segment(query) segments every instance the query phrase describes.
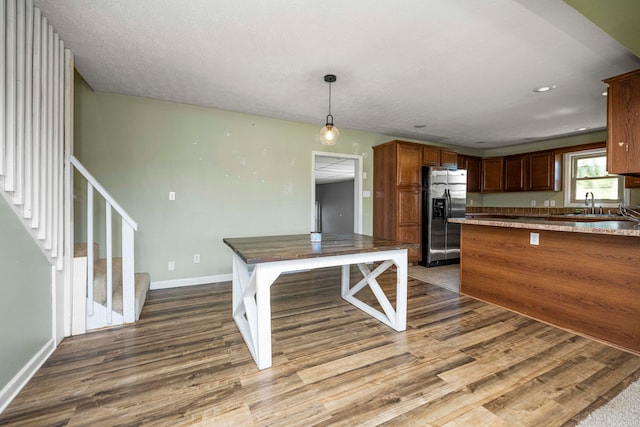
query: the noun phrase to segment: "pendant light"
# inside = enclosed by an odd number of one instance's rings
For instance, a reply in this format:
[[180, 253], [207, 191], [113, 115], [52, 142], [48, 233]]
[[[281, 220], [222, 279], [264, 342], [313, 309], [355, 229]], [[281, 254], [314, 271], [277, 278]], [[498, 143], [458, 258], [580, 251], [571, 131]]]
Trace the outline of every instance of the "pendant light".
[[332, 74], [328, 74], [323, 77], [325, 82], [329, 83], [329, 113], [326, 118], [326, 122], [325, 126], [321, 129], [320, 134], [320, 139], [323, 144], [328, 146], [332, 146], [336, 143], [340, 133], [337, 127], [334, 126], [333, 121], [333, 117], [331, 114], [331, 83], [336, 82], [336, 76]]

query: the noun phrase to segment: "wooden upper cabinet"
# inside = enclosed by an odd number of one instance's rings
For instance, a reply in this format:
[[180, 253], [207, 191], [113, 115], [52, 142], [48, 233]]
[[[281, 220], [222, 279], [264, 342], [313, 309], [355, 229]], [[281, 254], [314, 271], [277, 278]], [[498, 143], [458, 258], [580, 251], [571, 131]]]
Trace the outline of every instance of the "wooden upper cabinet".
[[456, 152], [447, 150], [440, 150], [440, 165], [447, 168], [452, 169], [456, 169], [458, 160], [458, 155]]
[[504, 163], [504, 157], [495, 157], [491, 158], [483, 158], [481, 162], [481, 192], [499, 192], [503, 191], [504, 185], [503, 177]]
[[607, 146], [607, 168], [609, 173], [635, 175], [640, 177], [640, 69], [604, 80], [608, 84], [607, 111], [607, 127], [608, 131]]
[[467, 192], [481, 192], [481, 158], [473, 156], [459, 155], [457, 157], [457, 165], [458, 169], [465, 169], [467, 172]]
[[640, 177], [629, 176], [625, 176], [625, 188], [640, 188]]
[[421, 186], [421, 175], [422, 155], [421, 148], [419, 145], [408, 143], [397, 143], [397, 186]]
[[560, 191], [561, 183], [561, 166], [562, 162], [561, 155], [557, 155], [552, 151], [543, 151], [528, 154], [529, 160], [529, 167], [528, 186], [525, 188], [530, 191]]
[[426, 166], [440, 166], [441, 164], [440, 149], [434, 147], [428, 146], [422, 146], [422, 164]]
[[521, 155], [515, 155], [504, 157], [504, 191], [525, 191], [528, 186], [528, 170], [528, 155], [525, 154]]
[[508, 156], [504, 157], [504, 191], [508, 192], [523, 191], [561, 191], [561, 176], [562, 156], [552, 151], [541, 151]]

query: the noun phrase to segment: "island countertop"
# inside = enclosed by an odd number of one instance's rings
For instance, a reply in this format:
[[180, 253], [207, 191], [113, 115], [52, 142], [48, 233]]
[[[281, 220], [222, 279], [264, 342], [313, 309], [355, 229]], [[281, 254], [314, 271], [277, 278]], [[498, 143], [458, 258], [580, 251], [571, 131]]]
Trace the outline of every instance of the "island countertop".
[[640, 237], [640, 228], [635, 226], [635, 223], [630, 221], [612, 221], [580, 222], [568, 221], [548, 220], [537, 218], [517, 217], [519, 218], [450, 218], [449, 222], [464, 224], [511, 228], [555, 231], [612, 235]]

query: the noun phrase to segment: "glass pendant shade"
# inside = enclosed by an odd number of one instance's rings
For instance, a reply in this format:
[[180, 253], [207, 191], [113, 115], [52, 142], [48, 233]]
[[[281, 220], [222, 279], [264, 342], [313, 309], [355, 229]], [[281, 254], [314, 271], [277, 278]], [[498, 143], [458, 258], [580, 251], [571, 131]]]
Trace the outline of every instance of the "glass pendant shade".
[[326, 118], [326, 122], [325, 126], [321, 130], [319, 135], [322, 143], [327, 146], [331, 146], [335, 145], [339, 137], [340, 132], [339, 132], [338, 128], [333, 125], [333, 117], [331, 114], [331, 83], [336, 82], [336, 75], [329, 74], [324, 76], [324, 81], [329, 83], [329, 113]]
[[339, 137], [340, 133], [338, 128], [333, 125], [333, 118], [330, 114], [327, 118], [326, 125], [321, 129], [320, 133], [320, 137], [321, 141], [324, 145], [331, 146], [335, 145]]

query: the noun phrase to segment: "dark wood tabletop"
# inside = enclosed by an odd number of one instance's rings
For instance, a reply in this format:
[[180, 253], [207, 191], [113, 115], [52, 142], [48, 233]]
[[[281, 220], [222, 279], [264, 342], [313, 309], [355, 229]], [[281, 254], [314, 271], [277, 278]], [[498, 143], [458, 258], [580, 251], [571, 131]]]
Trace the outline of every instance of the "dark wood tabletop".
[[415, 248], [417, 244], [399, 242], [355, 233], [333, 234], [322, 234], [322, 242], [311, 243], [309, 234], [249, 237], [235, 238], [224, 238], [223, 240], [245, 263], [249, 264], [310, 258], [382, 251]]

